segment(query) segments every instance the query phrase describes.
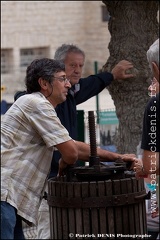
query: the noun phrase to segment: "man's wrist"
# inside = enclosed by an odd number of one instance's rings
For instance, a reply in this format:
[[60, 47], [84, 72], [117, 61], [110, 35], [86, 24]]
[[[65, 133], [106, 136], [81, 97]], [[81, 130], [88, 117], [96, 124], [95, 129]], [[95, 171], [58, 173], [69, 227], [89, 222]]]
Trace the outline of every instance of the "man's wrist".
[[123, 161], [123, 156], [121, 155], [117, 155], [116, 157], [116, 161]]
[[114, 81], [115, 79], [116, 81], [116, 77], [114, 73], [112, 71], [111, 73]]
[[143, 175], [147, 175], [146, 171], [144, 169], [143, 164], [141, 167], [141, 172]]
[[148, 177], [148, 173], [146, 173], [143, 166], [141, 166], [141, 171], [138, 173], [139, 177], [147, 178]]

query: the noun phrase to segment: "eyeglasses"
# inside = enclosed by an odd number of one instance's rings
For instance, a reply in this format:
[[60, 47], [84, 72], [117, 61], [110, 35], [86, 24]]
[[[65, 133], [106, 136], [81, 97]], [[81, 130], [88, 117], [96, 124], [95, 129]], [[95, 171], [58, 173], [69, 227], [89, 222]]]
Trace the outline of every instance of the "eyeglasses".
[[55, 76], [52, 78], [58, 79], [60, 82], [64, 82], [66, 85], [66, 83], [70, 83], [70, 80], [65, 77], [56, 77]]

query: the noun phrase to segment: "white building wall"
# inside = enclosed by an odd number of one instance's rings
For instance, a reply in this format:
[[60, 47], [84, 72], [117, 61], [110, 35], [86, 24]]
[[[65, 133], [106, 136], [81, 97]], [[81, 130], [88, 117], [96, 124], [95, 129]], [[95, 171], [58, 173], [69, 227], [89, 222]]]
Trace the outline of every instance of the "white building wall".
[[[14, 101], [13, 97], [16, 91], [20, 90], [24, 90], [24, 82], [25, 72], [20, 72], [20, 49], [27, 48], [48, 47], [49, 51], [48, 57], [52, 58], [57, 47], [64, 43], [71, 43], [76, 44], [86, 52], [86, 60], [83, 75], [84, 77], [91, 74], [94, 74], [94, 62], [97, 61], [99, 70], [105, 63], [109, 55], [108, 49], [108, 45], [110, 38], [107, 23], [102, 21], [102, 17], [101, 8], [104, 4], [100, 1], [1, 1], [1, 49], [13, 49], [13, 59], [12, 72], [9, 74], [1, 74], [1, 79], [2, 85], [6, 86], [6, 90], [2, 94], [2, 98], [10, 103]], [[99, 96], [99, 105], [101, 109], [112, 108], [115, 106], [106, 88]], [[96, 102], [95, 97], [78, 106], [78, 109], [91, 110], [96, 110]]]

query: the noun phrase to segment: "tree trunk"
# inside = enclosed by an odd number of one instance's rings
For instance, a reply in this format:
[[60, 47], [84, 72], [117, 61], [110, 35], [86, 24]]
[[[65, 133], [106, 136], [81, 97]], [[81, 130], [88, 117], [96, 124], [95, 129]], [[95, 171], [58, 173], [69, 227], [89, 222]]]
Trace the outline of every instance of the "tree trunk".
[[149, 47], [158, 37], [158, 23], [157, 19], [158, 5], [158, 1], [101, 1], [106, 5], [110, 15], [111, 16], [108, 24], [108, 28], [111, 35], [111, 39], [108, 47], [110, 52], [110, 56], [103, 67], [102, 71], [106, 70], [109, 71], [121, 60], [126, 59], [134, 64], [134, 72], [136, 72], [136, 77], [122, 81], [123, 80], [113, 81], [107, 88], [111, 95], [115, 105], [117, 116], [119, 120], [119, 127], [118, 134], [116, 138], [116, 145], [119, 153], [136, 153], [136, 148], [141, 138], [143, 117], [144, 109], [149, 98], [148, 93], [148, 87], [150, 83], [151, 74], [146, 56], [146, 53]]

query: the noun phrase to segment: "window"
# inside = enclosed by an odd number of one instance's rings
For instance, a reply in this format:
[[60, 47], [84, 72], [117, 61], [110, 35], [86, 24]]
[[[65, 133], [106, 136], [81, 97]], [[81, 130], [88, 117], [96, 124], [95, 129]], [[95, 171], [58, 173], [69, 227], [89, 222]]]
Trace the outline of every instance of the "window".
[[35, 59], [39, 58], [48, 57], [48, 53], [49, 51], [48, 47], [44, 47], [46, 48], [37, 48], [25, 49], [21, 49], [20, 52], [20, 65], [21, 71], [26, 71], [26, 67]]
[[12, 50], [10, 49], [2, 49], [1, 52], [1, 74], [6, 74], [11, 72], [12, 68], [11, 66], [13, 65], [12, 60], [13, 59], [12, 56]]
[[110, 17], [109, 13], [106, 6], [101, 6], [102, 16], [102, 21], [104, 22], [109, 21]]

